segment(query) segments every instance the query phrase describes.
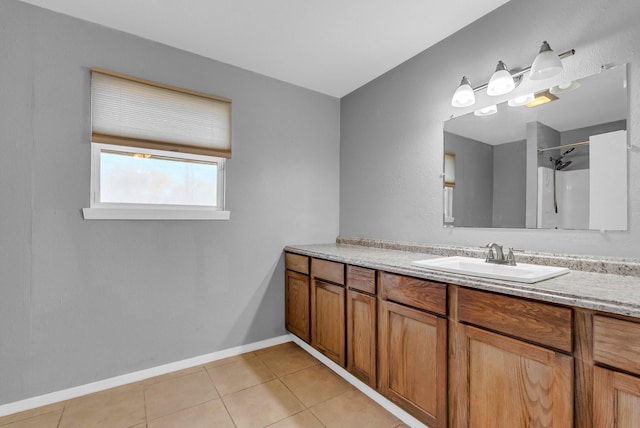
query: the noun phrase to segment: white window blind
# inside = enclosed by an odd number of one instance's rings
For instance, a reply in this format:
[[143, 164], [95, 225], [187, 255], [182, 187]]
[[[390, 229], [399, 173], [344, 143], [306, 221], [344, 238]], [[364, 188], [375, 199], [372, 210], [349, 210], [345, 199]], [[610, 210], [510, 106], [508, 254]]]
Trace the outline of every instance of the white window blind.
[[228, 158], [231, 158], [231, 100], [168, 86], [98, 69], [93, 69], [91, 86], [92, 104], [92, 142], [190, 153]]

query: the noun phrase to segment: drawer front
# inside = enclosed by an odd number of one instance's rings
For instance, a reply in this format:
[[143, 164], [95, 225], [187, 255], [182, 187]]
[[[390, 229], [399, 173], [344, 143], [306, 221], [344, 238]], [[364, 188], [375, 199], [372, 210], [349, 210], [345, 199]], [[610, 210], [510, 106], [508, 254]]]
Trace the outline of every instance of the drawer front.
[[309, 258], [310, 257], [291, 253], [285, 253], [285, 263], [286, 269], [298, 272], [304, 274], [309, 275]]
[[371, 294], [376, 294], [376, 271], [373, 269], [369, 269], [355, 266], [347, 265], [347, 286], [351, 289], [357, 290]]
[[594, 361], [601, 363], [640, 375], [640, 324], [634, 322], [598, 315], [594, 315], [593, 323], [594, 329]]
[[473, 324], [556, 349], [570, 353], [572, 352], [572, 313], [571, 309], [518, 298], [463, 288], [459, 288], [457, 293], [458, 303], [458, 320]]
[[345, 285], [344, 276], [344, 264], [320, 259], [312, 258], [311, 261], [311, 273], [312, 277], [321, 279], [332, 282], [336, 284]]
[[379, 282], [383, 299], [407, 305], [439, 314], [446, 315], [446, 304], [447, 286], [443, 284], [406, 276], [383, 272], [379, 272]]

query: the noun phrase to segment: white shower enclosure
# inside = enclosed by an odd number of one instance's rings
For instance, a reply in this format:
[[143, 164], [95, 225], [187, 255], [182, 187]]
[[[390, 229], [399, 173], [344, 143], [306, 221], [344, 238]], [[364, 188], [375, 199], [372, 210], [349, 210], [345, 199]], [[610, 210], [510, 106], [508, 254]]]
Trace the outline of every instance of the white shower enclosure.
[[[627, 230], [627, 141], [626, 130], [591, 136], [589, 140], [589, 169], [557, 170], [554, 184], [554, 168], [538, 166], [537, 228], [555, 229]], [[554, 201], [554, 191], [557, 204], [557, 213]]]

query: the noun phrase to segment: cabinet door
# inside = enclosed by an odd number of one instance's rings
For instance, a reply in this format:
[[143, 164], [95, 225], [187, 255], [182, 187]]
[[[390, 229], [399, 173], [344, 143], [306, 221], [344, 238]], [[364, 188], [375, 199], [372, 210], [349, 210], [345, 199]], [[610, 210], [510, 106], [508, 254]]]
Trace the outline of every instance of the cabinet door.
[[456, 377], [465, 385], [460, 385], [459, 392], [463, 398], [459, 403], [463, 408], [455, 411], [462, 411], [455, 420], [455, 427], [485, 427], [500, 428], [523, 427], [565, 428], [573, 426], [573, 358], [551, 350], [465, 325], [459, 325], [465, 349], [460, 350], [462, 365], [457, 367]]
[[594, 407], [594, 428], [636, 428], [640, 422], [640, 378], [620, 373], [599, 367], [594, 367], [594, 389], [593, 393]]
[[288, 330], [308, 343], [310, 339], [310, 280], [308, 276], [288, 270], [285, 270], [285, 319], [287, 331]]
[[344, 367], [346, 365], [345, 338], [345, 291], [344, 287], [314, 279], [312, 283], [311, 308], [312, 330], [312, 345], [332, 360]]
[[347, 350], [348, 354], [347, 363], [347, 369], [358, 378], [371, 387], [376, 389], [376, 356], [377, 342], [376, 340], [377, 332], [376, 328], [377, 324], [377, 299], [372, 296], [351, 290], [350, 289], [347, 293]]
[[447, 324], [446, 319], [421, 311], [387, 301], [380, 301], [380, 322], [379, 326], [380, 356], [379, 364], [380, 390], [389, 399], [426, 424], [432, 427], [446, 427], [447, 421], [446, 408], [447, 350]]

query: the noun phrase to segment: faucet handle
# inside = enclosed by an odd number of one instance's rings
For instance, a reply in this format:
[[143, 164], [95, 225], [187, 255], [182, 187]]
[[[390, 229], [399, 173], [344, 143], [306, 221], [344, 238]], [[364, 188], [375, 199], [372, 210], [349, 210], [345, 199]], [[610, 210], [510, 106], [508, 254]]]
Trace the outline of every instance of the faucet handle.
[[514, 253], [514, 251], [517, 252], [524, 252], [524, 250], [519, 249], [515, 249], [511, 247], [509, 247], [509, 250], [506, 259], [507, 263], [511, 266], [515, 266], [516, 264]]
[[[485, 262], [496, 259], [492, 248], [490, 246], [485, 257]], [[486, 247], [481, 247], [484, 248], [488, 248]]]

